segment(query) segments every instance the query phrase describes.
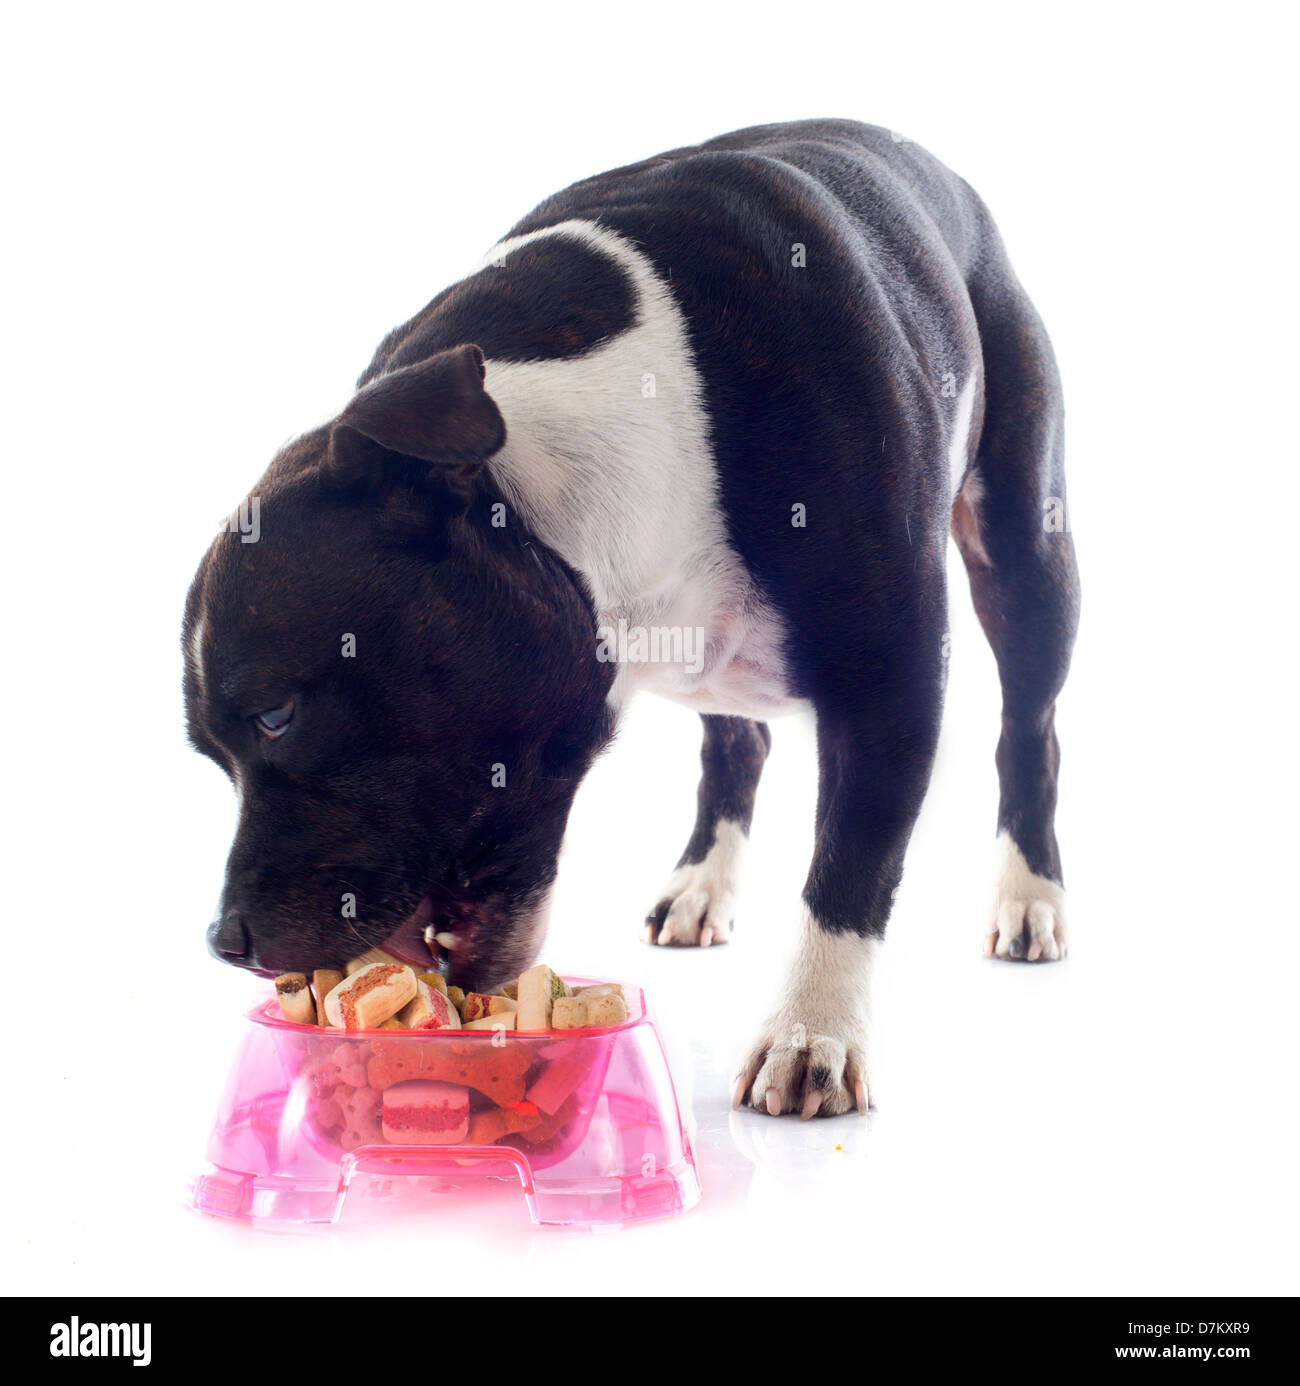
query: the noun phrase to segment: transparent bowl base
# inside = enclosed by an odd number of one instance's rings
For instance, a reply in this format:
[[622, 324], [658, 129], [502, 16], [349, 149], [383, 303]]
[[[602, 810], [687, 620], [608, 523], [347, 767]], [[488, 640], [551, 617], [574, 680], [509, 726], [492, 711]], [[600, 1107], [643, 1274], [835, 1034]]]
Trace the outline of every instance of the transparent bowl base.
[[700, 1189], [693, 1162], [688, 1158], [655, 1174], [618, 1176], [590, 1181], [580, 1188], [560, 1181], [537, 1181], [523, 1156], [515, 1162], [487, 1155], [481, 1147], [458, 1147], [453, 1154], [466, 1162], [452, 1171], [445, 1167], [451, 1148], [429, 1150], [427, 1164], [415, 1153], [399, 1159], [373, 1148], [361, 1150], [344, 1162], [338, 1180], [313, 1187], [306, 1182], [215, 1169], [195, 1177], [190, 1186], [189, 1205], [207, 1214], [268, 1224], [335, 1224], [343, 1214], [345, 1202], [359, 1175], [383, 1175], [420, 1183], [419, 1192], [456, 1191], [471, 1177], [501, 1180], [521, 1189], [528, 1213], [538, 1225], [587, 1226], [621, 1224], [688, 1211], [699, 1201]]

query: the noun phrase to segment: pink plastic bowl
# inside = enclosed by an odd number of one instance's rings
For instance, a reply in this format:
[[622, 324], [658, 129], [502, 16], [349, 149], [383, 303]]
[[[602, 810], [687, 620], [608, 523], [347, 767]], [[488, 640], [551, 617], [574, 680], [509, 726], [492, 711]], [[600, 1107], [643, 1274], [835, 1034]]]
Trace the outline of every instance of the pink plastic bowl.
[[[201, 1212], [262, 1223], [332, 1223], [338, 1218], [354, 1174], [408, 1175], [462, 1183], [471, 1175], [518, 1177], [532, 1218], [542, 1224], [610, 1225], [669, 1215], [693, 1208], [700, 1196], [698, 1177], [660, 1040], [638, 988], [629, 987], [629, 1020], [622, 1026], [562, 1032], [398, 1031], [348, 1032], [287, 1023], [273, 998], [248, 1013], [246, 1032], [230, 1075], [208, 1146], [209, 1169], [190, 1182], [189, 1205]], [[392, 1144], [384, 1137], [381, 1116], [383, 1090], [410, 1082], [449, 1084], [468, 1091], [472, 1118], [496, 1113], [470, 1125], [470, 1136], [458, 1144]], [[496, 1131], [513, 1113], [532, 1124], [523, 1131]], [[570, 978], [572, 986], [588, 985], [592, 979]]]

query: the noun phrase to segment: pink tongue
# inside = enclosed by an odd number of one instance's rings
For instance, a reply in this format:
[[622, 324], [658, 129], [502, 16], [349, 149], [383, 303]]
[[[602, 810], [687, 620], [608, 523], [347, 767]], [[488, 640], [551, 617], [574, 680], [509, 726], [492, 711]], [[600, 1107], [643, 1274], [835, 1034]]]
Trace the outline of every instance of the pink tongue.
[[436, 959], [424, 937], [425, 930], [432, 920], [432, 901], [427, 897], [422, 900], [413, 913], [404, 920], [382, 946], [384, 950], [412, 965], [426, 968], [436, 964]]

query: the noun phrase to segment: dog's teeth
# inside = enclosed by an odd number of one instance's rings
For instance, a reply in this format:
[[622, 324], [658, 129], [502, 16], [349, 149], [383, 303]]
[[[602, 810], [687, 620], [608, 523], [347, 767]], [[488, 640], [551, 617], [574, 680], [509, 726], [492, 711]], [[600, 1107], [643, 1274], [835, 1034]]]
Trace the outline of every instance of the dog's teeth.
[[435, 933], [434, 938], [437, 943], [450, 951], [454, 951], [460, 946], [460, 941], [458, 937], [455, 933], [447, 931], [444, 931]]

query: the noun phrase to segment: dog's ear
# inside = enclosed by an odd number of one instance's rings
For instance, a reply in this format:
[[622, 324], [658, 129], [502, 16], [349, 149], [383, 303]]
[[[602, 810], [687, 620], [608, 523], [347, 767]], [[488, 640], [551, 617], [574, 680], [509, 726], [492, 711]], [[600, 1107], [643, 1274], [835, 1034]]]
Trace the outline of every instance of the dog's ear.
[[505, 439], [505, 421], [484, 387], [485, 373], [483, 353], [477, 346], [467, 344], [448, 349], [418, 363], [387, 373], [360, 390], [334, 423], [323, 465], [324, 475], [334, 484], [347, 485], [378, 476], [386, 463], [398, 459], [414, 459], [442, 475], [454, 489], [466, 489], [486, 459], [501, 447]]

